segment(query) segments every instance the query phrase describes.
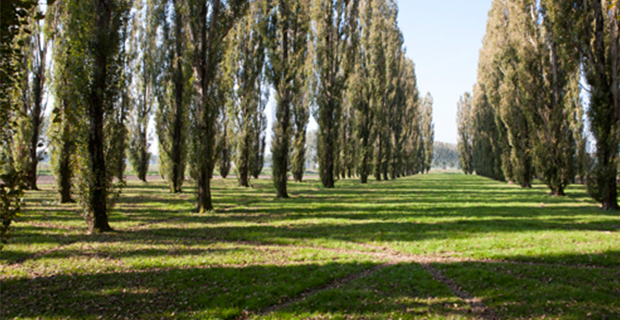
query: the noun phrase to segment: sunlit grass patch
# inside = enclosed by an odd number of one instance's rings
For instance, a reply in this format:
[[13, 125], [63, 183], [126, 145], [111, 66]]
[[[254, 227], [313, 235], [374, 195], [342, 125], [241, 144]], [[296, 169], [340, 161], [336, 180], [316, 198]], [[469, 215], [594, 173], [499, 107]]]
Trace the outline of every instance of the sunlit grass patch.
[[[479, 297], [502, 318], [541, 318], [545, 315], [566, 319], [618, 317], [620, 249], [620, 216], [614, 212], [603, 212], [588, 198], [582, 185], [570, 186], [567, 197], [552, 197], [540, 183], [530, 190], [479, 177], [456, 174], [430, 174], [362, 185], [356, 179], [339, 180], [335, 189], [323, 189], [317, 179], [289, 184], [290, 199], [276, 199], [271, 179], [251, 180], [252, 188], [241, 188], [235, 178], [213, 180], [214, 212], [195, 212], [195, 188], [189, 181], [181, 194], [171, 194], [164, 181], [129, 181], [109, 216], [113, 232], [89, 235], [78, 204], [58, 205], [52, 186], [43, 185], [41, 191], [27, 192], [25, 212], [12, 227], [13, 238], [0, 254], [1, 318], [49, 318], [151, 318], [232, 319], [242, 316], [263, 318], [406, 319], [476, 319], [471, 307], [410, 259], [432, 258], [436, 261], [470, 261], [433, 264], [471, 295]], [[332, 284], [366, 272], [371, 273], [336, 286]]]

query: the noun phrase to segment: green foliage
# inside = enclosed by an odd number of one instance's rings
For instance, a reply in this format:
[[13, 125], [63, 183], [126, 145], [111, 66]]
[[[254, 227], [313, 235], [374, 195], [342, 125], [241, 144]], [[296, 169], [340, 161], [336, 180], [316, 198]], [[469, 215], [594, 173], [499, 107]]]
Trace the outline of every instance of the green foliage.
[[466, 92], [459, 100], [457, 104], [457, 116], [458, 138], [458, 150], [461, 168], [465, 174], [472, 174], [474, 170], [473, 155], [473, 128], [472, 97], [470, 93]]
[[433, 149], [433, 158], [432, 167], [435, 168], [444, 169], [444, 170], [449, 168], [454, 169], [462, 168], [462, 164], [459, 158], [459, 150], [457, 145], [449, 143], [439, 142], [435, 141]]
[[432, 121], [433, 103], [433, 99], [430, 93], [428, 93], [422, 102], [422, 108], [421, 131], [423, 150], [424, 157], [421, 159], [423, 164], [423, 168], [422, 172], [428, 172], [430, 171], [433, 159], [434, 137], [434, 125]]
[[68, 53], [66, 63], [60, 64], [63, 74], [59, 75], [59, 79], [66, 79], [72, 90], [67, 97], [73, 100], [58, 99], [58, 102], [69, 101], [72, 107], [64, 109], [75, 127], [74, 136], [76, 145], [75, 162], [78, 168], [76, 181], [80, 203], [86, 220], [91, 232], [103, 232], [111, 230], [108, 221], [108, 213], [119, 193], [123, 183], [114, 183], [112, 177], [116, 174], [119, 153], [115, 151], [116, 136], [117, 102], [122, 81], [123, 59], [118, 58], [121, 53], [122, 30], [127, 21], [130, 7], [128, 2], [124, 0], [114, 1], [105, 5], [100, 2], [90, 2], [68, 0], [59, 2], [57, 27], [59, 39], [66, 42]]
[[278, 198], [288, 198], [287, 185], [287, 176], [289, 172], [291, 139], [293, 134], [292, 121], [292, 104], [296, 96], [301, 94], [304, 72], [308, 50], [308, 42], [310, 23], [310, 16], [311, 0], [282, 1], [276, 2], [266, 0], [261, 3], [264, 18], [260, 28], [265, 44], [268, 60], [266, 71], [266, 77], [273, 87], [276, 93], [276, 103], [275, 120], [273, 127], [271, 153], [272, 151], [272, 178]]
[[471, 117], [473, 141], [472, 140], [473, 166], [476, 174], [501, 181], [505, 180], [502, 163], [503, 146], [499, 129], [496, 120], [496, 113], [488, 101], [484, 84], [480, 83], [474, 87], [473, 93]]
[[[620, 92], [618, 88], [620, 59], [619, 22], [614, 18], [618, 9], [614, 6], [605, 7], [600, 0], [590, 2], [513, 0], [493, 2], [479, 63], [478, 84], [479, 92], [474, 97], [474, 167], [478, 173], [501, 178], [489, 168], [497, 167], [496, 160], [499, 149], [504, 178], [514, 180], [524, 187], [530, 186], [535, 167], [537, 176], [546, 183], [553, 195], [564, 195], [564, 189], [579, 176], [581, 182], [587, 181], [593, 197], [600, 200], [605, 208], [618, 209], [616, 177], [618, 173], [619, 144], [618, 125], [620, 118]], [[596, 141], [596, 160], [592, 161], [587, 153], [587, 140], [584, 131], [584, 109], [580, 94], [581, 69], [585, 72], [590, 104], [588, 112], [593, 137]], [[495, 127], [489, 126], [491, 111], [487, 106], [491, 106], [495, 115]]]
[[338, 160], [339, 149], [338, 140], [342, 117], [343, 101], [347, 80], [353, 68], [358, 44], [354, 41], [357, 27], [359, 1], [335, 0], [315, 0], [312, 14], [314, 25], [312, 29], [313, 49], [313, 99], [316, 107], [313, 114], [319, 125], [318, 144], [318, 154], [321, 180], [325, 188], [335, 188], [335, 167]]
[[189, 115], [189, 106], [193, 97], [191, 78], [191, 69], [189, 55], [186, 45], [187, 36], [184, 32], [184, 11], [186, 7], [177, 1], [159, 1], [154, 11], [153, 22], [160, 30], [162, 37], [160, 45], [158, 45], [155, 66], [159, 75], [154, 86], [158, 107], [155, 114], [156, 130], [159, 146], [160, 173], [168, 182], [172, 193], [181, 192], [186, 170], [188, 153]]
[[27, 48], [23, 36], [31, 33], [27, 26], [36, 23], [43, 17], [38, 13], [34, 16], [37, 5], [37, 1], [11, 0], [0, 2], [0, 154], [0, 188], [2, 204], [1, 216], [2, 220], [0, 242], [4, 243], [8, 234], [9, 226], [20, 210], [22, 192], [25, 187], [26, 173], [22, 170], [24, 163], [22, 157], [15, 159], [15, 149], [20, 155], [24, 155], [20, 148], [20, 132], [23, 135], [23, 112], [20, 108], [21, 99], [19, 90], [20, 82], [26, 80], [28, 65], [23, 63], [27, 56], [22, 55], [22, 50]]
[[0, 175], [0, 211], [1, 216], [0, 235], [0, 250], [7, 243], [10, 237], [9, 232], [9, 228], [11, 224], [19, 215], [23, 201], [24, 191], [28, 188], [25, 177], [24, 171], [20, 172], [15, 170], [10, 158], [9, 158], [4, 155], [0, 155], [2, 162], [2, 172]]
[[195, 99], [191, 109], [191, 151], [189, 162], [195, 175], [198, 186], [198, 212], [209, 211], [213, 209], [210, 184], [216, 160], [218, 140], [221, 135], [221, 128], [218, 128], [217, 121], [223, 113], [222, 111], [228, 91], [221, 63], [227, 46], [226, 36], [246, 11], [248, 6], [248, 0], [221, 1], [217, 0], [195, 0], [187, 2], [188, 12], [186, 16], [188, 21], [187, 28], [188, 36], [192, 40], [189, 50], [191, 51], [194, 75], [194, 85]]
[[251, 173], [254, 178], [258, 179], [261, 172], [262, 172], [265, 160], [266, 137], [267, 121], [265, 113], [265, 109], [268, 102], [268, 91], [264, 92], [265, 88], [261, 84], [261, 98], [258, 103], [258, 107], [257, 111], [258, 115], [254, 120], [253, 129], [254, 149], [251, 151], [253, 155], [253, 160], [250, 167]]
[[265, 47], [262, 35], [259, 28], [264, 18], [260, 2], [256, 1], [252, 3], [248, 12], [237, 24], [233, 29], [229, 37], [231, 44], [226, 55], [225, 66], [227, 76], [231, 82], [231, 90], [228, 105], [227, 115], [230, 120], [230, 133], [229, 137], [236, 170], [237, 177], [240, 186], [249, 187], [249, 178], [257, 171], [256, 177], [262, 169], [262, 159], [264, 151], [265, 120], [263, 94], [265, 78], [264, 72], [265, 64]]

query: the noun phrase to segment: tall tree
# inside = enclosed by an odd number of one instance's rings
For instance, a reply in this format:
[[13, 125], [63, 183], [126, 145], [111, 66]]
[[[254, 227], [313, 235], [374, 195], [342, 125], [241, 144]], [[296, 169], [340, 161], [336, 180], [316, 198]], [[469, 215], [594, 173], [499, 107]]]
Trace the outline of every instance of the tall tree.
[[606, 2], [599, 0], [592, 0], [581, 3], [576, 1], [570, 3], [577, 7], [583, 22], [581, 29], [583, 34], [581, 45], [586, 80], [590, 88], [590, 99], [589, 108], [587, 113], [593, 135], [596, 140], [596, 159], [591, 181], [594, 186], [591, 193], [595, 199], [601, 202], [604, 210], [619, 210], [617, 198], [618, 196], [616, 178], [618, 176], [620, 140], [619, 128], [620, 120], [620, 21], [612, 18], [619, 15], [620, 9], [616, 6], [610, 8], [605, 6]]
[[213, 210], [210, 184], [215, 163], [217, 141], [216, 140], [217, 131], [216, 122], [221, 113], [221, 101], [216, 98], [219, 94], [216, 80], [221, 71], [220, 63], [223, 58], [225, 39], [228, 33], [245, 11], [247, 7], [247, 1], [241, 0], [222, 1], [218, 0], [193, 0], [188, 2], [189, 12], [188, 17], [190, 17], [188, 24], [190, 38], [192, 43], [193, 59], [194, 84], [196, 95], [196, 101], [192, 111], [193, 124], [192, 149], [192, 159], [198, 187], [198, 202], [197, 211], [202, 212]]
[[131, 52], [128, 39], [129, 35], [129, 23], [123, 25], [121, 32], [121, 45], [120, 52], [117, 59], [120, 67], [118, 99], [115, 102], [115, 111], [111, 122], [109, 131], [114, 137], [110, 143], [108, 152], [114, 163], [111, 163], [113, 173], [112, 174], [119, 182], [124, 183], [125, 178], [124, 174], [127, 164], [128, 126], [129, 116], [133, 106], [133, 100], [130, 92], [131, 88], [132, 76], [131, 64], [130, 62], [135, 55]]
[[400, 177], [402, 164], [403, 132], [403, 125], [402, 118], [406, 101], [404, 89], [405, 81], [405, 70], [404, 66], [405, 60], [405, 52], [402, 48], [403, 40], [399, 30], [395, 38], [392, 42], [394, 47], [394, 60], [392, 68], [392, 84], [393, 88], [391, 96], [391, 104], [389, 116], [389, 136], [391, 143], [391, 152], [389, 166], [388, 165], [390, 179], [395, 179]]
[[30, 9], [29, 18], [30, 32], [24, 34], [21, 40], [25, 42], [25, 53], [21, 61], [26, 68], [21, 77], [19, 86], [21, 94], [21, 112], [17, 113], [19, 127], [14, 138], [16, 142], [17, 152], [16, 159], [27, 174], [29, 189], [37, 191], [37, 166], [42, 153], [37, 150], [43, 145], [41, 133], [44, 115], [47, 103], [44, 99], [48, 85], [46, 79], [47, 73], [49, 36], [44, 34], [45, 26], [41, 23], [42, 11], [39, 5]]
[[405, 95], [406, 99], [405, 104], [404, 115], [402, 119], [404, 128], [403, 133], [405, 139], [403, 148], [404, 166], [403, 170], [405, 175], [411, 175], [418, 172], [417, 157], [421, 148], [420, 144], [421, 140], [420, 121], [420, 100], [415, 71], [415, 66], [412, 60], [407, 58], [404, 66], [405, 72]]
[[341, 128], [339, 138], [340, 151], [339, 158], [340, 162], [339, 167], [339, 172], [342, 179], [353, 177], [357, 152], [357, 142], [355, 138], [355, 133], [356, 111], [349, 100], [345, 99], [343, 106], [343, 109], [341, 123]]
[[427, 93], [426, 97], [423, 99], [422, 106], [422, 117], [421, 121], [424, 156], [423, 161], [423, 170], [421, 171], [428, 173], [430, 170], [433, 158], [434, 136], [434, 126], [432, 117], [433, 107], [433, 99], [430, 93]]
[[47, 24], [51, 31], [49, 33], [50, 39], [53, 43], [53, 62], [51, 87], [55, 102], [50, 118], [50, 124], [47, 134], [49, 138], [50, 167], [54, 176], [60, 204], [73, 202], [72, 195], [72, 180], [75, 174], [77, 164], [76, 153], [79, 115], [78, 90], [69, 84], [72, 79], [71, 67], [78, 64], [77, 57], [71, 54], [67, 27], [65, 23], [68, 19], [68, 13], [62, 0], [58, 0], [53, 6], [48, 7], [47, 14]]
[[37, 5], [37, 1], [11, 0], [5, 0], [0, 3], [0, 124], [0, 177], [2, 181], [0, 185], [0, 216], [1, 220], [0, 229], [0, 250], [8, 238], [9, 226], [19, 212], [25, 187], [23, 172], [15, 170], [11, 153], [13, 145], [12, 137], [15, 131], [15, 114], [18, 110], [12, 94], [16, 88], [16, 83], [20, 73], [24, 71], [18, 62], [23, 44], [15, 40], [29, 23], [28, 15], [31, 9]]
[[155, 15], [155, 23], [160, 26], [162, 36], [161, 43], [157, 50], [159, 52], [157, 65], [160, 66], [156, 90], [158, 107], [155, 117], [159, 148], [160, 171], [168, 183], [171, 192], [176, 193], [181, 192], [185, 176], [188, 152], [188, 108], [190, 101], [190, 92], [191, 86], [189, 82], [191, 76], [186, 41], [187, 36], [185, 26], [185, 18], [184, 14], [186, 7], [182, 1], [176, 0], [162, 0]]
[[374, 63], [373, 56], [375, 45], [373, 41], [378, 38], [374, 36], [373, 21], [374, 9], [373, 0], [366, 0], [361, 2], [360, 9], [360, 22], [356, 31], [358, 35], [359, 42], [356, 63], [352, 74], [349, 79], [348, 92], [348, 100], [351, 105], [356, 111], [355, 131], [357, 140], [359, 140], [359, 152], [358, 167], [361, 183], [365, 184], [370, 174], [373, 151], [372, 147], [373, 135], [373, 125], [375, 118], [375, 114], [373, 109], [372, 100], [375, 91], [374, 87], [375, 83], [371, 80]]
[[[228, 113], [231, 123], [231, 131], [235, 136], [230, 138], [234, 145], [234, 159], [239, 186], [249, 187], [249, 178], [252, 174], [252, 164], [256, 161], [255, 144], [260, 143], [255, 136], [260, 126], [259, 118], [264, 117], [263, 112], [260, 108], [262, 104], [262, 83], [264, 79], [265, 51], [263, 39], [259, 29], [260, 24], [263, 17], [259, 2], [253, 2], [247, 15], [242, 18], [232, 32], [230, 50], [227, 55], [226, 66], [228, 75], [233, 83]], [[259, 137], [264, 129], [258, 131]]]
[[138, 0], [134, 4], [133, 26], [131, 32], [131, 49], [136, 55], [132, 68], [133, 74], [132, 89], [134, 105], [130, 125], [129, 159], [136, 177], [145, 182], [151, 155], [149, 151], [150, 144], [148, 133], [148, 126], [156, 99], [154, 87], [157, 75], [155, 63], [156, 56], [157, 26], [155, 22], [155, 17], [156, 4], [152, 1]]
[[[554, 25], [564, 23], [564, 18], [543, 1], [539, 10], [535, 1], [524, 0], [516, 1], [512, 9], [512, 21], [515, 30], [511, 32], [510, 37], [518, 58], [517, 73], [517, 85], [520, 92], [517, 100], [528, 119], [532, 134], [532, 151], [539, 177], [544, 181], [555, 195], [563, 195], [567, 185], [573, 181], [575, 172], [575, 142], [569, 120], [569, 109], [573, 109], [570, 92], [570, 78], [577, 70], [579, 57], [578, 52], [567, 46], [561, 45], [563, 36]], [[573, 86], [574, 94], [579, 95], [580, 88]]]
[[71, 65], [72, 85], [77, 86], [80, 123], [85, 124], [79, 128], [78, 159], [81, 176], [79, 180], [80, 192], [87, 222], [90, 232], [104, 232], [112, 230], [109, 225], [107, 213], [113, 199], [117, 194], [114, 190], [111, 175], [113, 171], [110, 161], [109, 145], [114, 136], [105, 134], [115, 111], [115, 103], [118, 93], [121, 66], [118, 65], [118, 56], [121, 43], [121, 28], [126, 21], [130, 6], [126, 0], [104, 1], [87, 1], [68, 0], [62, 2], [68, 14], [63, 26], [66, 31], [66, 35], [71, 46], [71, 53], [79, 60], [79, 64]]
[[472, 133], [473, 129], [472, 112], [471, 102], [472, 98], [471, 93], [467, 92], [462, 96], [461, 96], [457, 105], [457, 116], [458, 138], [459, 157], [462, 169], [465, 174], [472, 174], [474, 170], [473, 161], [473, 140]]
[[476, 174], [501, 181], [505, 181], [502, 163], [502, 148], [503, 144], [497, 124], [495, 111], [488, 101], [484, 84], [479, 79], [479, 83], [475, 85], [473, 91], [471, 116], [473, 141], [472, 140], [473, 164], [473, 168]]
[[355, 34], [358, 15], [359, 0], [315, 0], [313, 10], [314, 32], [312, 36], [314, 41], [314, 68], [315, 78], [314, 91], [316, 107], [315, 117], [319, 125], [319, 142], [318, 146], [321, 182], [325, 188], [335, 188], [334, 170], [338, 154], [338, 147], [337, 143], [342, 109], [343, 93], [346, 88], [347, 79], [352, 69], [355, 53], [357, 46]]
[[289, 157], [290, 141], [292, 133], [291, 122], [291, 105], [295, 96], [301, 93], [300, 81], [295, 81], [298, 77], [302, 77], [308, 48], [309, 16], [310, 0], [278, 1], [271, 1], [265, 0], [263, 4], [263, 11], [266, 16], [261, 28], [265, 42], [269, 62], [267, 66], [267, 78], [274, 88], [276, 93], [276, 118], [273, 126], [272, 153], [272, 175], [278, 198], [288, 198], [287, 185], [287, 173], [289, 166]]
[[292, 81], [296, 82], [292, 86], [302, 89], [299, 93], [293, 96], [291, 103], [292, 111], [292, 127], [293, 145], [291, 157], [291, 171], [296, 182], [302, 182], [306, 159], [306, 136], [310, 113], [309, 109], [310, 99], [310, 82], [306, 80], [310, 75], [310, 68], [306, 64], [306, 69]]
[[254, 147], [252, 151], [253, 156], [253, 160], [250, 164], [251, 175], [256, 179], [258, 179], [264, 165], [264, 160], [266, 144], [266, 133], [267, 121], [265, 113], [265, 109], [268, 102], [269, 92], [263, 81], [261, 81], [259, 93], [261, 92], [258, 103], [257, 115], [254, 119], [253, 130], [253, 134], [252, 138]]

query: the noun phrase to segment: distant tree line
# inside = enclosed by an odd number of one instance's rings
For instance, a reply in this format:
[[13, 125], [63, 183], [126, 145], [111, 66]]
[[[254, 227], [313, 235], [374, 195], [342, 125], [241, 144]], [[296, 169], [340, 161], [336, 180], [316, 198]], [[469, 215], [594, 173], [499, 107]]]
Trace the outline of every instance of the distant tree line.
[[[197, 187], [197, 211], [213, 210], [211, 183], [215, 169], [224, 177], [234, 168], [239, 184], [248, 188], [250, 177], [257, 178], [263, 168], [266, 144], [266, 105], [271, 91], [275, 93], [276, 110], [271, 142], [273, 180], [278, 198], [286, 198], [289, 171], [296, 181], [302, 181], [307, 156], [307, 125], [311, 114], [318, 122], [316, 157], [323, 186], [332, 189], [339, 178], [358, 176], [363, 184], [371, 176], [380, 181], [429, 171], [433, 156], [432, 96], [419, 97], [414, 64], [405, 54], [403, 37], [397, 25], [398, 8], [395, 0], [95, 0], [91, 1], [65, 0], [48, 1], [45, 11], [36, 1], [7, 0], [2, 2], [2, 156], [3, 224], [8, 228], [24, 187], [36, 189], [37, 162], [43, 146], [49, 152], [60, 203], [78, 201], [91, 232], [111, 231], [107, 215], [125, 184], [124, 170], [128, 161], [137, 177], [145, 182], [151, 156], [148, 124], [154, 119], [159, 150], [160, 172], [173, 192], [181, 192], [188, 172]], [[54, 96], [46, 132], [43, 127], [47, 96]]]
[[[577, 179], [586, 182], [589, 194], [602, 204], [603, 209], [618, 209], [616, 179], [618, 175], [620, 143], [620, 51], [618, 6], [601, 0], [576, 1], [572, 0], [543, 0], [539, 2], [531, 0], [498, 0], [493, 2], [480, 55], [477, 81], [472, 94], [466, 93], [458, 103], [459, 150], [463, 171], [519, 184], [523, 187], [531, 187], [532, 179], [536, 177], [543, 181], [554, 195], [564, 195], [566, 187]], [[594, 153], [588, 153], [588, 135], [594, 139]], [[581, 97], [582, 90], [587, 91], [589, 98], [587, 109]], [[590, 135], [585, 132], [585, 116], [589, 123]]]
[[460, 169], [461, 165], [459, 155], [459, 151], [456, 145], [451, 143], [437, 142], [437, 140], [434, 144], [433, 156], [432, 167], [440, 169]]

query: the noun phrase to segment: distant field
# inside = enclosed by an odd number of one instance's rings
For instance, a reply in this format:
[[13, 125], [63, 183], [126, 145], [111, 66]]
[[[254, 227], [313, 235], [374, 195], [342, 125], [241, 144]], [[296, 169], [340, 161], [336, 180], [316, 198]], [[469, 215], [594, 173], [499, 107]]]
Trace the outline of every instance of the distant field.
[[110, 216], [115, 233], [88, 235], [76, 205], [59, 205], [50, 184], [27, 194], [25, 212], [13, 226], [11, 243], [3, 248], [0, 260], [0, 319], [76, 319], [118, 318], [131, 319], [476, 319], [620, 319], [620, 214], [602, 211], [588, 198], [581, 185], [571, 186], [566, 197], [551, 197], [540, 183], [529, 189], [456, 173], [437, 173], [363, 185], [356, 180], [339, 181], [335, 190], [323, 189], [318, 180], [289, 184], [291, 199], [274, 200], [275, 192], [269, 179], [252, 180], [253, 188], [238, 188], [235, 178], [213, 180], [215, 212], [195, 214], [194, 190], [188, 186], [183, 194], [170, 194], [163, 181], [144, 184], [130, 180]]

